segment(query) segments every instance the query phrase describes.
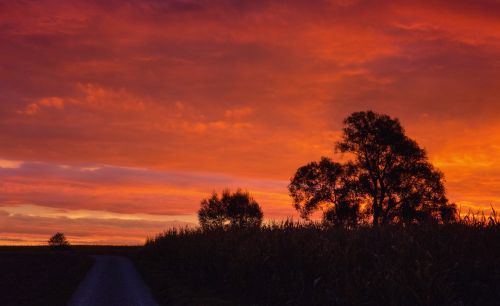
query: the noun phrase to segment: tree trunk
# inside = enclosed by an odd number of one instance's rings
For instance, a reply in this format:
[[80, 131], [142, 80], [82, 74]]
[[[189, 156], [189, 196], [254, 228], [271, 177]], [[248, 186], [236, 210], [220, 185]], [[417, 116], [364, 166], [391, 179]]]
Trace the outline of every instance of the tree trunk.
[[380, 209], [379, 207], [376, 199], [374, 199], [372, 204], [373, 208], [373, 224], [374, 226], [378, 226], [379, 224], [380, 213]]

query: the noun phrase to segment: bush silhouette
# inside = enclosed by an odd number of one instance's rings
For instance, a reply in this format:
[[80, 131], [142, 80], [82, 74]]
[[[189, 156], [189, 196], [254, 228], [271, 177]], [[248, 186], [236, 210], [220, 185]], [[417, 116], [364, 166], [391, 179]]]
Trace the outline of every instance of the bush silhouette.
[[56, 249], [68, 249], [70, 246], [70, 244], [63, 233], [58, 232], [58, 233], [55, 234], [49, 239], [48, 244], [51, 248]]
[[198, 216], [201, 227], [206, 230], [229, 227], [240, 228], [257, 227], [261, 225], [263, 217], [263, 213], [261, 208], [257, 202], [251, 197], [249, 193], [239, 189], [233, 193], [225, 189], [220, 197], [215, 191], [210, 198], [202, 200], [200, 209], [198, 212]]
[[302, 216], [306, 217], [314, 210], [324, 207], [324, 203], [330, 203], [325, 212], [325, 220], [330, 219], [337, 223], [344, 224], [348, 221], [352, 223], [360, 216], [355, 214], [357, 207], [364, 207], [364, 215], [375, 225], [391, 223], [407, 224], [434, 221], [445, 223], [454, 221], [456, 217], [456, 207], [447, 200], [443, 180], [443, 174], [434, 168], [428, 160], [426, 152], [413, 140], [407, 136], [398, 119], [370, 111], [356, 112], [345, 119], [342, 138], [335, 146], [340, 153], [348, 153], [352, 160], [343, 166], [324, 157], [320, 163], [312, 163], [300, 168], [292, 179], [289, 188], [296, 209], [300, 211]]

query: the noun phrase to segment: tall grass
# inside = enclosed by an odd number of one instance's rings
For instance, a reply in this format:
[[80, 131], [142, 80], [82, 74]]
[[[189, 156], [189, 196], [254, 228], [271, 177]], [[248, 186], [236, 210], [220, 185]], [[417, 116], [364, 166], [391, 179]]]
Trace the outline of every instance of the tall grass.
[[[289, 221], [247, 230], [229, 229], [205, 232], [199, 229], [171, 230], [149, 240], [138, 258], [138, 265], [155, 291], [159, 300], [174, 304], [168, 296], [168, 287], [181, 283], [186, 285], [192, 293], [209, 289], [212, 295], [233, 296], [237, 304], [268, 305], [497, 305], [500, 301], [500, 226], [496, 215], [488, 218], [469, 214], [453, 225], [428, 224], [405, 227], [390, 225], [379, 227], [362, 226], [354, 229], [333, 228], [317, 224], [300, 224]], [[203, 305], [212, 305], [206, 301]]]

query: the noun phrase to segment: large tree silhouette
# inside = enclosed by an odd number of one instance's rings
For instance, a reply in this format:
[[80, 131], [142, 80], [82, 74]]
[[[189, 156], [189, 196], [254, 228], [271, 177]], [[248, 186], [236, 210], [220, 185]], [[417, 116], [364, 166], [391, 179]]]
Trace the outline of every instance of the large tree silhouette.
[[354, 113], [344, 120], [343, 137], [337, 144], [338, 150], [343, 153], [349, 153], [353, 155], [359, 181], [359, 187], [369, 201], [369, 210], [372, 214], [374, 225], [392, 222], [399, 222], [408, 223], [422, 221], [429, 218], [437, 218], [447, 222], [453, 214], [454, 206], [448, 203], [445, 193], [442, 174], [429, 163], [426, 152], [413, 140], [406, 136], [403, 128], [398, 120], [385, 115], [368, 111]]
[[333, 161], [327, 157], [323, 157], [320, 162], [312, 162], [298, 169], [288, 188], [294, 203], [294, 207], [299, 211], [302, 217], [307, 219], [314, 210], [323, 209], [323, 219], [337, 225], [352, 225], [357, 223], [359, 208], [359, 202], [356, 196], [356, 185], [353, 177], [354, 169], [351, 165], [343, 165]]
[[[318, 164], [312, 163], [299, 169], [289, 185], [289, 189], [296, 208], [305, 216], [325, 202], [331, 203], [334, 208], [347, 210], [356, 208], [361, 202], [375, 225], [389, 223], [402, 223], [407, 224], [435, 220], [442, 222], [450, 222], [456, 214], [455, 204], [450, 204], [446, 196], [442, 173], [435, 169], [429, 161], [426, 152], [413, 140], [407, 136], [398, 119], [370, 111], [356, 112], [345, 119], [342, 139], [335, 146], [340, 153], [346, 153], [353, 159], [348, 164], [343, 165], [324, 159]], [[326, 163], [322, 168], [321, 163]]]
[[263, 216], [262, 210], [258, 203], [251, 197], [249, 193], [239, 189], [233, 193], [225, 189], [220, 197], [215, 191], [210, 198], [202, 200], [200, 209], [198, 212], [198, 217], [200, 224], [204, 230], [209, 230], [218, 228], [231, 227], [243, 228], [260, 226], [262, 222]]

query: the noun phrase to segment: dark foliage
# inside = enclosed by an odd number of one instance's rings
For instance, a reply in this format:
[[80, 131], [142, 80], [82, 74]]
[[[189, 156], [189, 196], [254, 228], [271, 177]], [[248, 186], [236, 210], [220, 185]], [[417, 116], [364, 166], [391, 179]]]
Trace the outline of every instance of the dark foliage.
[[212, 231], [193, 230], [168, 232], [148, 242], [142, 253], [135, 260], [162, 305], [497, 305], [500, 297], [500, 249], [498, 242], [500, 238], [500, 226], [494, 222], [489, 223], [469, 221], [443, 225], [432, 223], [402, 226], [397, 224], [349, 229], [311, 224], [306, 226], [289, 223], [245, 230], [224, 229]]
[[388, 116], [369, 111], [354, 113], [344, 120], [344, 124], [342, 140], [337, 143], [337, 149], [342, 153], [347, 153], [354, 158], [352, 162], [342, 165], [323, 158], [320, 163], [312, 163], [298, 169], [289, 186], [289, 190], [296, 207], [304, 218], [312, 212], [328, 203], [331, 210], [325, 213], [325, 219], [332, 218], [338, 224], [355, 223], [359, 218], [359, 206], [364, 208], [364, 215], [376, 225], [392, 223], [409, 224], [433, 221], [443, 223], [453, 222], [456, 217], [456, 208], [454, 204], [450, 204], [446, 196], [442, 173], [435, 169], [429, 161], [426, 152], [413, 140], [406, 136], [404, 130], [399, 121]]
[[63, 233], [57, 232], [59, 233], [54, 234], [48, 241], [48, 245], [53, 249], [66, 250], [70, 248], [70, 244]]
[[307, 219], [312, 212], [320, 207], [324, 212], [324, 220], [335, 225], [351, 226], [357, 224], [359, 215], [359, 199], [357, 196], [354, 172], [354, 168], [350, 165], [344, 165], [334, 162], [330, 158], [323, 157], [320, 162], [312, 162], [298, 169], [288, 188], [295, 207], [300, 213], [302, 217]]
[[198, 217], [200, 224], [204, 230], [211, 230], [226, 227], [236, 227], [240, 228], [261, 226], [263, 215], [262, 210], [258, 203], [251, 197], [249, 193], [238, 190], [232, 194], [229, 190], [224, 190], [221, 196], [214, 192], [210, 198], [205, 199], [201, 202], [201, 206], [198, 212]]
[[426, 152], [418, 146], [416, 142], [405, 135], [405, 132], [398, 119], [394, 119], [388, 116], [368, 111], [354, 113], [344, 120], [343, 138], [337, 145], [339, 152], [352, 154], [358, 171], [359, 186], [370, 203], [368, 209], [375, 225], [396, 222], [407, 224], [417, 222], [424, 222], [432, 219], [444, 222], [452, 221], [455, 208], [453, 204], [449, 204], [445, 194], [442, 173], [438, 171], [429, 163]]

